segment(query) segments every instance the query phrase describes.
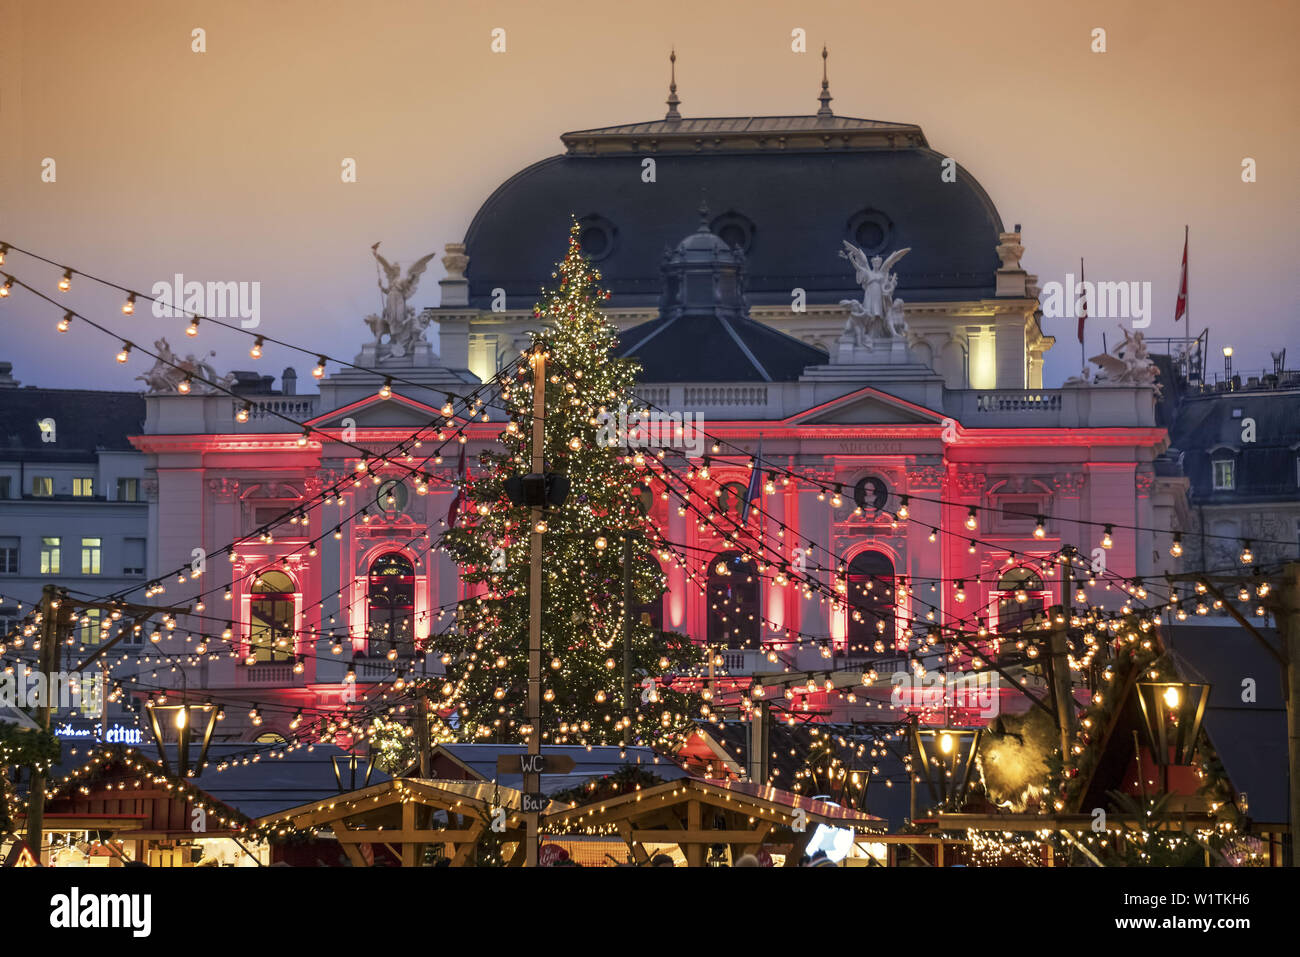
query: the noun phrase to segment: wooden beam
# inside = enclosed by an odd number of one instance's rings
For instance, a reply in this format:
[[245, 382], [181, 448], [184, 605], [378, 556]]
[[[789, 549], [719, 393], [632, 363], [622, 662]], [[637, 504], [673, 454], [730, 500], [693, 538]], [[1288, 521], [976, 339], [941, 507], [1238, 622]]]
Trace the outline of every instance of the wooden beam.
[[[368, 866], [357, 845], [351, 842], [338, 841], [349, 861], [353, 867], [364, 867]], [[347, 833], [346, 824], [341, 820], [330, 825], [335, 835], [336, 839], [340, 839]]]
[[649, 860], [649, 854], [635, 837], [630, 823], [624, 821], [617, 824], [618, 831], [621, 837], [628, 846], [634, 860], [638, 863], [646, 864]]
[[714, 830], [699, 828], [692, 830], [630, 830], [632, 840], [642, 843], [655, 843], [684, 845], [689, 844], [702, 845], [740, 843], [748, 844], [761, 839], [762, 831], [748, 830]]
[[[417, 854], [421, 849], [421, 843], [417, 841], [402, 840], [400, 859], [403, 867], [417, 867]], [[402, 831], [412, 833], [416, 832], [416, 804], [410, 800], [402, 804]]]
[[[451, 863], [452, 867], [464, 866], [475, 849], [479, 837], [485, 826], [480, 822], [467, 832], [468, 836], [459, 843], [456, 854]], [[520, 842], [522, 846], [526, 846], [527, 840]]]

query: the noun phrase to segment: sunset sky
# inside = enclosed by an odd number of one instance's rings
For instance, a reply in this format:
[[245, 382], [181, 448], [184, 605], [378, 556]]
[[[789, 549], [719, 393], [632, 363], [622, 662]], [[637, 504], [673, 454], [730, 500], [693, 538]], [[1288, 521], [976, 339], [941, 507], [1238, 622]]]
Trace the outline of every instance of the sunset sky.
[[[313, 0], [128, 0], [122, 3], [0, 0], [0, 239], [142, 291], [180, 271], [192, 279], [261, 282], [262, 331], [351, 359], [368, 335], [360, 320], [379, 306], [370, 244], [405, 262], [461, 239], [478, 206], [499, 183], [533, 161], [561, 152], [560, 132], [663, 117], [669, 47], [675, 45], [684, 117], [814, 113], [825, 42], [836, 114], [920, 124], [934, 148], [957, 159], [988, 191], [1007, 225], [1023, 223], [1024, 265], [1044, 282], [1062, 279], [1086, 257], [1088, 277], [1152, 282], [1155, 296], [1151, 336], [1182, 335], [1172, 320], [1185, 223], [1191, 227], [1191, 329], [1209, 328], [1214, 371], [1222, 344], [1232, 343], [1238, 371], [1271, 367], [1268, 351], [1290, 346], [1290, 367], [1300, 366], [1296, 287], [1300, 84], [1300, 4], [1283, 0], [1211, 0], [787, 2], [764, 0], [592, 4], [555, 0], [476, 3]], [[0, 357], [26, 385], [131, 389], [148, 362], [114, 363], [117, 343], [83, 328], [58, 336], [56, 308], [19, 293], [0, 305]], [[246, 338], [213, 331], [187, 341], [182, 320], [120, 315], [121, 297], [80, 280], [66, 299], [142, 345], [164, 334], [179, 352], [216, 350], [219, 370], [251, 367]], [[1055, 386], [1081, 366], [1072, 320], [1056, 320], [1044, 383]], [[59, 271], [12, 253], [2, 269], [53, 294]], [[310, 360], [269, 349], [261, 369], [277, 375], [286, 364], [306, 374]], [[436, 305], [442, 269], [435, 259], [412, 305]], [[342, 158], [357, 159], [358, 183], [339, 182]], [[808, 54], [790, 52], [791, 30], [807, 30]], [[1089, 51], [1094, 27], [1107, 30], [1107, 53]], [[507, 53], [491, 53], [491, 30], [506, 29]], [[190, 52], [193, 28], [206, 29], [207, 53]], [[1242, 183], [1244, 157], [1256, 159], [1258, 182]], [[41, 182], [42, 161], [57, 163], [57, 182]], [[537, 236], [561, 255], [564, 236]], [[1100, 328], [1094, 328], [1088, 354], [1100, 351]]]

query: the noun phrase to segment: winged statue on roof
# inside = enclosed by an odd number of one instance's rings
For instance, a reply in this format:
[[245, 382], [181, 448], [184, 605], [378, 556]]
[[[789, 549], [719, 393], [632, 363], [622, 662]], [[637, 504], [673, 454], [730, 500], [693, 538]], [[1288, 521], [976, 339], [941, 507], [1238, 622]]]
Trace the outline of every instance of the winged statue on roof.
[[884, 257], [878, 255], [870, 257], [859, 247], [845, 240], [839, 256], [849, 260], [855, 270], [855, 280], [863, 291], [862, 301], [850, 299], [842, 300], [839, 304], [849, 307], [850, 314], [846, 324], [846, 332], [851, 333], [856, 345], [865, 345], [869, 339], [888, 339], [905, 336], [907, 330], [904, 314], [904, 301], [893, 296], [899, 282], [892, 268], [910, 251], [910, 247], [899, 249]]
[[1124, 338], [1111, 352], [1092, 357], [1089, 361], [1100, 369], [1091, 382], [1095, 385], [1151, 385], [1160, 396], [1161, 387], [1156, 381], [1159, 370], [1149, 356], [1142, 331], [1131, 332], [1120, 326]]
[[364, 320], [374, 335], [380, 356], [402, 357], [414, 351], [416, 344], [425, 341], [424, 333], [428, 320], [419, 318], [408, 304], [416, 289], [421, 277], [436, 254], [432, 252], [414, 262], [403, 277], [400, 263], [389, 262], [379, 251], [380, 242], [370, 247], [377, 264], [378, 283], [383, 299], [382, 314], [372, 314]]

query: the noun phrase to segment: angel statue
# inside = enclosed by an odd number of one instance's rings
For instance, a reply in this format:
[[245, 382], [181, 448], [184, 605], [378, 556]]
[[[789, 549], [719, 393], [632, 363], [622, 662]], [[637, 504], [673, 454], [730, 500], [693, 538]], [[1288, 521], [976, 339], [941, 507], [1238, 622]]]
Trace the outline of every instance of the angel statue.
[[897, 250], [884, 259], [878, 255], [869, 259], [863, 250], [844, 240], [839, 256], [852, 262], [855, 272], [855, 280], [863, 290], [863, 300], [842, 300], [840, 304], [849, 307], [850, 316], [846, 324], [846, 332], [851, 332], [857, 345], [863, 345], [868, 338], [892, 338], [903, 335], [907, 330], [903, 319], [902, 300], [895, 300], [893, 295], [898, 279], [892, 272], [893, 266], [910, 251], [910, 247]]
[[1150, 385], [1155, 389], [1156, 395], [1160, 396], [1161, 388], [1156, 379], [1160, 370], [1149, 357], [1142, 331], [1131, 333], [1120, 326], [1124, 339], [1111, 352], [1092, 357], [1089, 361], [1100, 368], [1092, 384], [1131, 385]]
[[430, 253], [409, 266], [405, 278], [401, 278], [401, 264], [388, 262], [378, 251], [378, 242], [371, 247], [380, 275], [378, 284], [384, 299], [382, 315], [369, 315], [365, 320], [375, 337], [377, 346], [384, 347], [383, 336], [388, 335], [385, 354], [399, 358], [413, 351], [417, 343], [424, 341], [424, 330], [428, 321], [421, 322], [407, 303], [414, 293], [420, 278], [436, 253]]

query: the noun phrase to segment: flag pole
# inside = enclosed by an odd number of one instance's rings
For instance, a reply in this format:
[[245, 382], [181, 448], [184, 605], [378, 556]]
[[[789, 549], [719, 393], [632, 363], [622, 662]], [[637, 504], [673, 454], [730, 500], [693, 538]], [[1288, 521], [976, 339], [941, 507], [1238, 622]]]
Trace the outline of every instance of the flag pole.
[[[1192, 365], [1190, 351], [1190, 269], [1185, 265], [1186, 274], [1184, 279], [1186, 290], [1184, 301], [1185, 305], [1184, 319], [1185, 325], [1185, 342], [1184, 353], [1187, 371], [1187, 378], [1190, 379]], [[1189, 226], [1185, 223], [1185, 262], [1189, 263]], [[1204, 371], [1202, 367], [1202, 381], [1204, 377]]]
[[[1087, 374], [1088, 365], [1084, 340], [1086, 329], [1086, 287], [1084, 287], [1084, 303], [1085, 315], [1079, 321], [1079, 333], [1078, 337], [1080, 342], [1081, 356], [1081, 374]], [[1084, 260], [1082, 256], [1080, 259], [1080, 283], [1081, 287], [1085, 281], [1084, 268]]]

